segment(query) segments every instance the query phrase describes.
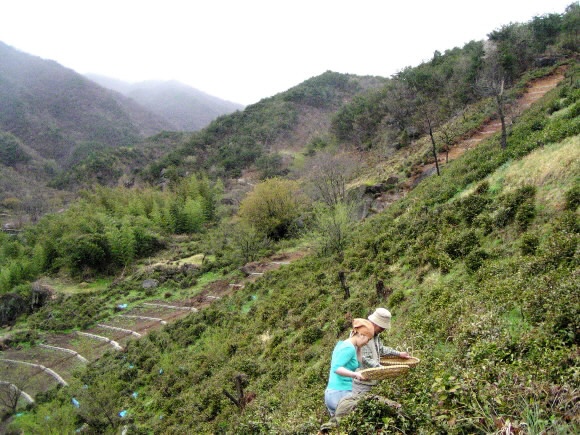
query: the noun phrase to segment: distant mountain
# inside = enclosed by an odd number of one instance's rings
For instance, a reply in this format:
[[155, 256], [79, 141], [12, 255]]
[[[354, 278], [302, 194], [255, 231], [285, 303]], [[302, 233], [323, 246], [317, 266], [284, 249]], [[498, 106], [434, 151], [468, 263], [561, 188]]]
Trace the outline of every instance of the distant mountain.
[[86, 77], [105, 87], [121, 93], [133, 99], [144, 107], [175, 125], [177, 130], [194, 131], [202, 129], [219, 116], [244, 109], [243, 105], [223, 100], [176, 81], [147, 81], [132, 84], [115, 79], [87, 73]]
[[121, 94], [102, 87], [72, 70], [64, 67], [56, 62], [27, 54], [0, 42], [0, 130], [13, 134], [25, 145], [35, 150], [41, 157], [55, 160], [59, 166], [66, 166], [67, 160], [81, 144], [93, 143], [98, 146], [115, 147], [131, 144], [161, 131], [174, 129], [173, 125], [159, 116], [142, 107], [133, 100]]
[[193, 134], [190, 140], [184, 143], [150, 166], [146, 172], [152, 181], [165, 172], [183, 174], [204, 170], [222, 178], [240, 177], [244, 171], [256, 164], [261, 175], [265, 177], [285, 174], [290, 168], [295, 153], [312, 151], [316, 148], [322, 148], [331, 143], [331, 122], [337, 111], [357, 97], [370, 91], [380, 89], [389, 79], [379, 77], [361, 76], [327, 71], [320, 75], [313, 77], [285, 91], [248, 106], [243, 110], [218, 118], [201, 131]]

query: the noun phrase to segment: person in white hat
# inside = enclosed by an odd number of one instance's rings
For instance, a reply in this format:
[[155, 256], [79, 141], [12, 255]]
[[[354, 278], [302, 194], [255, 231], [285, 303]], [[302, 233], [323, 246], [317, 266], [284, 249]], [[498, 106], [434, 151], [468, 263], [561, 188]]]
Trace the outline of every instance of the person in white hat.
[[[404, 358], [411, 358], [407, 352], [400, 352], [383, 345], [380, 339], [379, 334], [385, 330], [391, 329], [391, 313], [386, 308], [377, 308], [367, 319], [373, 324], [374, 330], [374, 336], [366, 345], [362, 347], [362, 360], [359, 369], [361, 370], [380, 366], [380, 358], [383, 356], [396, 356]], [[357, 394], [369, 392], [374, 385], [378, 384], [378, 380], [366, 380], [354, 379], [352, 393]]]

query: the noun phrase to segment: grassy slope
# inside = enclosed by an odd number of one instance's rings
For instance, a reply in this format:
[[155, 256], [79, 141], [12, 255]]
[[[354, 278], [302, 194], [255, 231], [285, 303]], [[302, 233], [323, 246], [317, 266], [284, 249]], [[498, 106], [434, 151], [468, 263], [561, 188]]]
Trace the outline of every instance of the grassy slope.
[[[564, 210], [572, 189], [578, 191], [579, 121], [568, 108], [548, 114], [563, 98], [556, 91], [518, 120], [511, 133], [509, 149], [500, 151], [497, 141], [489, 141], [447, 166], [442, 176], [427, 179], [401, 201], [355, 228], [343, 259], [311, 257], [276, 271], [205, 310], [129, 346], [127, 352], [102, 358], [69, 389], [54, 394], [53, 415], [69, 408], [70, 394], [84, 399], [86, 406], [99, 395], [81, 386], [104, 390], [113, 422], [124, 423], [117, 416], [118, 409], [129, 409], [128, 423], [134, 431], [173, 433], [245, 432], [312, 433], [327, 418], [322, 399], [332, 346], [348, 332], [348, 315], [365, 316], [377, 305], [387, 305], [394, 314], [394, 329], [385, 340], [392, 346], [409, 350], [423, 361], [408, 377], [382, 383], [376, 392], [403, 403], [403, 412], [394, 415], [377, 403], [366, 406], [345, 423], [345, 428], [371, 431], [389, 424], [408, 433], [491, 433], [509, 420], [544, 427], [572, 428], [570, 420], [577, 418], [578, 317], [578, 213]], [[247, 375], [246, 391], [257, 394], [242, 415], [222, 391], [234, 392], [233, 376], [239, 372]], [[345, 301], [337, 279], [337, 271], [346, 269], [352, 297]], [[387, 301], [378, 299], [374, 289], [379, 279], [394, 291]], [[105, 413], [94, 411], [94, 420], [105, 419]]]
[[[578, 312], [578, 213], [564, 210], [573, 188], [578, 190], [579, 119], [567, 117], [565, 110], [549, 115], [548, 109], [561, 98], [556, 91], [518, 120], [512, 131], [509, 148], [504, 151], [492, 140], [451, 163], [441, 177], [429, 177], [404, 199], [357, 227], [342, 261], [333, 258], [311, 257], [272, 273], [201, 312], [131, 344], [126, 352], [101, 359], [78, 381], [94, 391], [92, 398], [80, 387], [56, 394], [55, 407], [70, 394], [83, 395], [87, 408], [103, 385], [114, 412], [129, 409], [128, 425], [137, 432], [186, 433], [193, 428], [200, 433], [312, 433], [327, 418], [322, 399], [332, 346], [348, 332], [348, 315], [365, 316], [377, 305], [387, 305], [394, 313], [394, 329], [385, 339], [390, 346], [408, 350], [423, 359], [421, 365], [406, 377], [382, 383], [376, 392], [403, 404], [402, 412], [394, 414], [378, 403], [369, 402], [344, 423], [343, 429], [368, 432], [389, 426], [408, 433], [489, 433], [511, 423], [527, 422], [529, 430], [573, 431], [577, 420]], [[222, 390], [236, 391], [232, 379], [239, 372], [247, 377], [246, 391], [257, 395], [241, 415]], [[345, 301], [337, 279], [338, 270], [347, 270], [351, 297]], [[387, 301], [378, 299], [374, 288], [379, 279], [394, 291]], [[96, 411], [94, 419], [105, 418]]]

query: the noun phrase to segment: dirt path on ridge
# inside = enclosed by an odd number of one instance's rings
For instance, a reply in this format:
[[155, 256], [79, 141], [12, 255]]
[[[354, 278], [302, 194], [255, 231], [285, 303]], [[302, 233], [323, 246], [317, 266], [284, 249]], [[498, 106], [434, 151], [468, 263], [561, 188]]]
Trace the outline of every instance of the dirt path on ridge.
[[[507, 114], [506, 118], [512, 118], [518, 116], [541, 98], [548, 92], [555, 88], [565, 77], [565, 67], [560, 67], [553, 74], [534, 80], [529, 83], [525, 93], [512, 104]], [[449, 150], [448, 159], [450, 161], [454, 160], [470, 149], [472, 149], [484, 140], [501, 131], [501, 122], [498, 120], [491, 120], [483, 124], [483, 125], [469, 137], [460, 141]], [[413, 187], [422, 179], [436, 171], [435, 162], [421, 166], [416, 172], [418, 174], [411, 178], [407, 184], [409, 187]], [[438, 160], [440, 167], [446, 164], [447, 157], [445, 153], [439, 153]]]

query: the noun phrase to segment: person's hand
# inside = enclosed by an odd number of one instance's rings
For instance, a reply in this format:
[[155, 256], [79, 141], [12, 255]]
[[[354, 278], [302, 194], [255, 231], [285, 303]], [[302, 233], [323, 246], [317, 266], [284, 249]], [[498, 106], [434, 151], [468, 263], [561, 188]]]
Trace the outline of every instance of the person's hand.
[[398, 355], [402, 358], [403, 358], [407, 359], [411, 357], [407, 352], [402, 352]]
[[365, 380], [364, 376], [359, 372], [355, 372], [355, 374], [354, 378], [361, 381]]

